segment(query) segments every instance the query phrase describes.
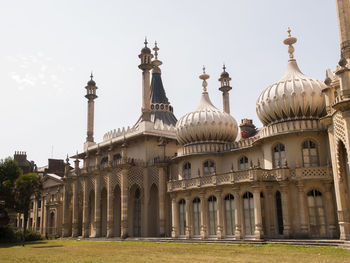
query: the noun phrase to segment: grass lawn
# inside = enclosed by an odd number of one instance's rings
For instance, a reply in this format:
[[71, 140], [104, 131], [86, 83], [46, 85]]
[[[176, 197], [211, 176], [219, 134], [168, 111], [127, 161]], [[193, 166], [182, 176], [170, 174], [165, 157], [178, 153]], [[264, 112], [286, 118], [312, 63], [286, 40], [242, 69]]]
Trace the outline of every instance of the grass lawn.
[[187, 263], [202, 262], [283, 262], [318, 262], [350, 262], [350, 251], [345, 249], [329, 247], [307, 247], [284, 245], [241, 245], [207, 244], [167, 243], [129, 241], [120, 242], [116, 241], [109, 242], [100, 241], [50, 240], [52, 241], [40, 241], [27, 244], [24, 248], [16, 245], [0, 245], [0, 263], [28, 262], [29, 263], [47, 263], [95, 262], [93, 263], [101, 262], [105, 263], [114, 262], [183, 262]]

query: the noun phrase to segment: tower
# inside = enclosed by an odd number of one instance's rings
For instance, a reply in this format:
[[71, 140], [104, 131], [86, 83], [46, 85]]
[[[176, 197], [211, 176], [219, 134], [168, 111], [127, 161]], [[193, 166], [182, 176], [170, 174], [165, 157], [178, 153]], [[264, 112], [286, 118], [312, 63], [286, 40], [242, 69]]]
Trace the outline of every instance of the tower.
[[223, 109], [226, 113], [230, 114], [230, 108], [229, 95], [229, 91], [233, 88], [231, 87], [230, 86], [230, 81], [231, 79], [228, 72], [225, 71], [226, 69], [225, 65], [223, 65], [223, 71], [220, 76], [219, 80], [221, 84], [221, 86], [219, 89], [223, 94]]
[[338, 0], [336, 1], [337, 5], [338, 20], [339, 26], [340, 40], [341, 54], [342, 58], [349, 59], [350, 57], [350, 1], [348, 0]]
[[151, 119], [150, 95], [150, 71], [153, 67], [152, 62], [153, 55], [151, 54], [151, 50], [147, 47], [148, 41], [147, 43], [147, 39], [144, 40], [145, 47], [141, 50], [141, 54], [139, 56], [141, 63], [138, 67], [142, 70], [142, 115], [141, 119], [144, 121], [150, 121]]
[[86, 147], [92, 144], [94, 144], [94, 135], [93, 137], [94, 129], [94, 101], [97, 97], [96, 92], [97, 87], [95, 81], [93, 80], [93, 76], [91, 72], [90, 79], [88, 82], [86, 87], [85, 87], [87, 92], [85, 96], [88, 100], [88, 105], [87, 124], [87, 135], [86, 139], [85, 146]]

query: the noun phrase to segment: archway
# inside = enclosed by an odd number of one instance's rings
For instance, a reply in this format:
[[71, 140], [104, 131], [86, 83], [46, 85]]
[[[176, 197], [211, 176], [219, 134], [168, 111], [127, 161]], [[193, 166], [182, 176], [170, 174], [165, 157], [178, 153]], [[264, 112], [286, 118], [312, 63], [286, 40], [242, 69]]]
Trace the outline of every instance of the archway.
[[345, 202], [347, 205], [346, 209], [344, 206], [343, 210], [346, 210], [350, 208], [349, 206], [350, 198], [350, 176], [349, 163], [348, 154], [345, 146], [343, 142], [339, 140], [338, 145], [338, 163], [340, 176], [342, 177], [344, 181], [344, 185], [342, 186], [346, 189], [344, 189], [347, 194], [346, 196], [347, 198], [346, 202]]
[[254, 211], [254, 203], [253, 194], [250, 192], [246, 192], [243, 196], [243, 206], [244, 226], [244, 233], [246, 236], [250, 236], [254, 235], [255, 222]]
[[113, 235], [115, 236], [119, 236], [120, 238], [121, 232], [120, 233], [121, 228], [121, 193], [119, 185], [116, 185], [114, 189], [113, 209]]
[[100, 209], [101, 213], [100, 217], [101, 219], [101, 230], [100, 232], [103, 237], [107, 235], [107, 192], [106, 188], [103, 188], [101, 191]]
[[158, 189], [156, 185], [154, 184], [153, 183], [150, 189], [150, 194], [148, 206], [148, 218], [149, 216], [148, 225], [148, 235], [152, 237], [158, 236], [159, 234], [159, 208], [158, 193]]
[[142, 232], [141, 233], [142, 228], [141, 221], [142, 216], [141, 203], [142, 205], [141, 198], [141, 192], [140, 188], [136, 185], [133, 185], [130, 190], [129, 200], [129, 204], [128, 208], [129, 212], [129, 227], [130, 235], [136, 237], [140, 237]]

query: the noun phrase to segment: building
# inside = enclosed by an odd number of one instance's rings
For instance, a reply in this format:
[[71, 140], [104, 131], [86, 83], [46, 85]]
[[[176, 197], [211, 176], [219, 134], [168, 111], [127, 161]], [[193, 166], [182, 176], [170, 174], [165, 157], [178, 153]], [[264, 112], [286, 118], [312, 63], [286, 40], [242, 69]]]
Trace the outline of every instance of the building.
[[278, 81], [263, 90], [257, 100], [256, 110], [263, 127], [257, 129], [251, 120], [243, 119], [239, 125], [230, 113], [229, 96], [231, 78], [224, 67], [219, 81], [223, 99], [223, 111], [212, 105], [207, 89], [207, 81], [209, 77], [204, 68], [201, 77], [203, 91], [200, 103], [196, 109], [177, 120], [165, 92], [161, 77], [161, 62], [158, 58], [159, 49], [156, 44], [152, 51], [147, 46], [147, 40], [139, 56], [141, 62], [143, 99], [141, 116], [132, 128], [114, 130], [106, 133], [102, 142], [96, 143], [94, 139], [94, 102], [97, 97], [97, 86], [92, 76], [86, 87], [86, 97], [88, 101], [87, 136], [84, 151], [73, 156], [75, 164], [72, 171], [67, 160], [63, 181], [57, 188], [62, 189], [60, 199], [62, 212], [55, 222], [62, 230], [62, 237], [157, 237], [170, 236], [174, 238], [254, 239], [271, 238], [331, 238], [350, 239], [350, 173], [349, 169], [350, 107], [350, 2], [346, 0], [337, 0], [337, 5], [341, 43], [341, 58], [335, 71], [328, 70], [325, 82], [308, 77], [301, 72], [294, 56], [294, 45], [298, 39], [291, 36], [291, 30], [283, 43], [288, 46], [289, 58], [285, 75]]

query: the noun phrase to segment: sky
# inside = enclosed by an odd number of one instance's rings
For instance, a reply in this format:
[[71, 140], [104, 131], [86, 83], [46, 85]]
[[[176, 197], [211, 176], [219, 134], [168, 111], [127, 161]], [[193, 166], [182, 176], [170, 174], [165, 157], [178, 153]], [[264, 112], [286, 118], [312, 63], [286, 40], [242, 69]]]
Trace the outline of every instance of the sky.
[[231, 114], [239, 124], [242, 118], [251, 118], [258, 127], [262, 126], [256, 114], [256, 100], [261, 92], [283, 76], [288, 58], [287, 46], [283, 44], [289, 26], [297, 40], [294, 55], [302, 72], [306, 75], [324, 81], [327, 68], [335, 69], [340, 55], [338, 26], [335, 1], [323, 0], [256, 0], [248, 1], [226, 0], [150, 0], [146, 1], [92, 0], [22, 0], [0, 0], [0, 77], [1, 81], [0, 110], [0, 159], [13, 155], [15, 151], [26, 151], [29, 160], [34, 160], [39, 167], [46, 165], [48, 158], [61, 159], [82, 151], [86, 137], [87, 101], [84, 97], [86, 84], [92, 70], [98, 87], [95, 105], [95, 142], [101, 142], [104, 134], [110, 130], [134, 125], [141, 113], [142, 83], [138, 57], [146, 35], [152, 49], [154, 41], [158, 42], [164, 88], [178, 119], [198, 106], [202, 89], [199, 77], [204, 64], [210, 77], [207, 88], [213, 104], [222, 110], [222, 98], [218, 80], [224, 63], [232, 79], [230, 97]]

